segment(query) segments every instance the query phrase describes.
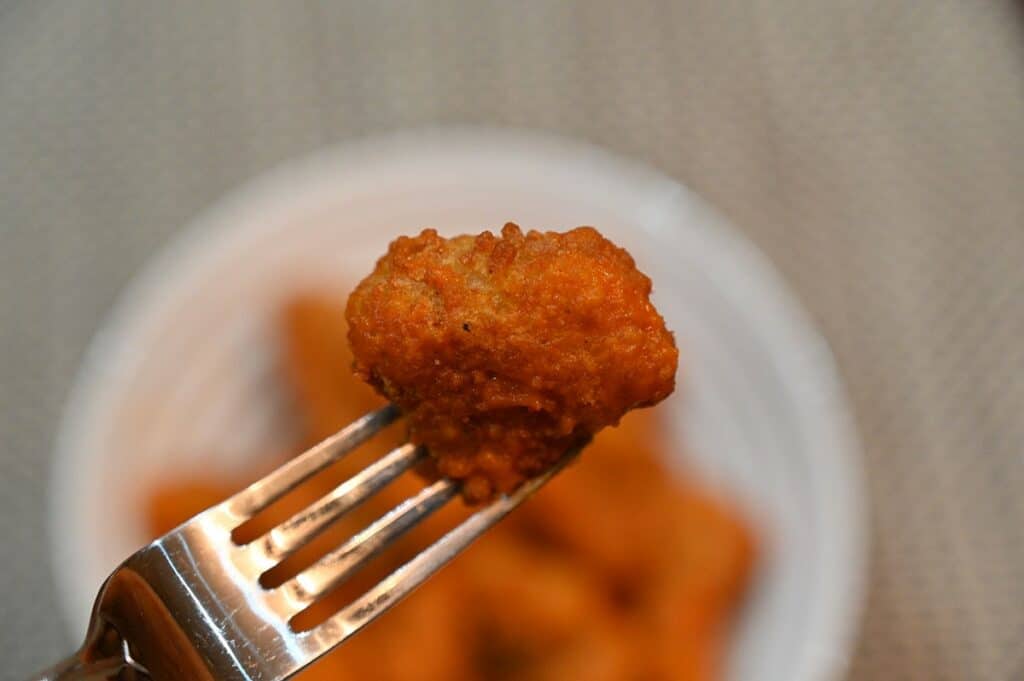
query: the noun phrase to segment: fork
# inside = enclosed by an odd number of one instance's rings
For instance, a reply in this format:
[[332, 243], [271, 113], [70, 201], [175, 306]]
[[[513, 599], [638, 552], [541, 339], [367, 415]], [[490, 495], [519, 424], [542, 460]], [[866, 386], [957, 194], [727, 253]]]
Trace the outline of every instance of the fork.
[[448, 478], [439, 479], [385, 513], [321, 559], [276, 588], [261, 587], [260, 576], [305, 545], [333, 522], [428, 456], [424, 447], [408, 443], [397, 447], [300, 512], [249, 543], [239, 545], [232, 538], [232, 532], [276, 500], [363, 443], [400, 417], [397, 407], [389, 405], [360, 418], [225, 501], [206, 510], [129, 557], [107, 578], [96, 599], [84, 644], [76, 653], [32, 681], [182, 681], [280, 681], [291, 677], [346, 640], [398, 602], [543, 485], [579, 453], [579, 446], [566, 453], [553, 468], [529, 480], [511, 494], [499, 496], [319, 625], [305, 631], [294, 631], [289, 620], [347, 579], [393, 541], [452, 499], [460, 491], [460, 483]]

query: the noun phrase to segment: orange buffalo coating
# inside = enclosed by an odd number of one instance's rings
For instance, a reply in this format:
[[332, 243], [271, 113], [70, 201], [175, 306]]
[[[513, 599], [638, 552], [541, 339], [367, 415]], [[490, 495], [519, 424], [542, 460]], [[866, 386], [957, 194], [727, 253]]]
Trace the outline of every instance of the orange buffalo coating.
[[412, 440], [428, 446], [440, 474], [463, 480], [466, 499], [482, 502], [497, 492], [506, 492], [553, 464], [564, 452], [620, 419], [628, 410], [655, 404], [673, 392], [678, 354], [673, 338], [650, 300], [651, 281], [637, 269], [631, 256], [588, 226], [561, 233], [523, 232], [510, 222], [497, 237], [489, 232], [446, 239], [431, 230], [395, 240], [370, 274], [353, 292], [348, 303], [349, 336], [357, 374], [400, 407], [408, 417]]

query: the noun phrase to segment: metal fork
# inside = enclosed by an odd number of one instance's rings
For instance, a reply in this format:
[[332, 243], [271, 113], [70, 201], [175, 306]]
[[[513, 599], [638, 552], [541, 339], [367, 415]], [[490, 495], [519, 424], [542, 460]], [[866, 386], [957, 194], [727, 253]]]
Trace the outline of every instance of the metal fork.
[[409, 444], [399, 446], [302, 511], [248, 544], [238, 545], [231, 532], [266, 507], [376, 434], [400, 416], [398, 410], [390, 405], [361, 418], [227, 500], [203, 512], [131, 556], [114, 571], [99, 592], [83, 648], [62, 663], [32, 679], [40, 681], [85, 681], [151, 679], [158, 681], [275, 681], [288, 679], [354, 634], [413, 590], [549, 480], [580, 450], [568, 451], [554, 468], [520, 486], [514, 493], [496, 498], [321, 624], [307, 631], [294, 631], [289, 620], [358, 571], [372, 557], [458, 494], [460, 484], [444, 477], [405, 500], [305, 570], [276, 588], [261, 587], [260, 576], [310, 541], [333, 522], [426, 457], [424, 448]]

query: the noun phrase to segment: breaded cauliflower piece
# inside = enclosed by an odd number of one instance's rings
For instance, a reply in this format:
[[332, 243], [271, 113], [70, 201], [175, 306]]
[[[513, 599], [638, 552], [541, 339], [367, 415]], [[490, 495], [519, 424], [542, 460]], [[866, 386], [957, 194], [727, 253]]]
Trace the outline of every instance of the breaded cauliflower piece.
[[399, 237], [349, 297], [346, 313], [356, 373], [402, 409], [409, 419], [411, 440], [428, 446], [438, 473], [465, 481], [464, 494], [469, 501], [486, 501], [496, 492], [509, 492], [526, 479], [547, 469], [565, 452], [604, 427], [615, 424], [628, 410], [655, 404], [673, 392], [678, 358], [674, 338], [650, 301], [651, 281], [637, 269], [631, 256], [588, 226], [561, 233], [531, 231], [524, 235], [518, 226], [509, 222], [498, 237], [489, 232], [446, 239], [429, 228], [416, 237]]

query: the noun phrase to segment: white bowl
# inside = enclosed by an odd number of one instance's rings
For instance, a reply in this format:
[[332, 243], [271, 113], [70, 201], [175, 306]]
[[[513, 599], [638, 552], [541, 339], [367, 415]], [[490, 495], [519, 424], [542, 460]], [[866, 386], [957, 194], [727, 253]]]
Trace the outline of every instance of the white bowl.
[[825, 344], [768, 263], [697, 198], [673, 180], [595, 148], [539, 134], [481, 129], [411, 131], [333, 149], [274, 171], [222, 201], [177, 238], [131, 285], [95, 340], [71, 394], [60, 429], [53, 471], [51, 537], [60, 599], [75, 636], [82, 634], [94, 593], [107, 573], [146, 539], [137, 508], [150, 481], [188, 466], [238, 470], [255, 451], [268, 452], [287, 439], [286, 409], [276, 399], [269, 318], [281, 297], [299, 285], [326, 282], [342, 287], [365, 272], [393, 237], [433, 225], [446, 234], [496, 229], [509, 219], [529, 228], [565, 228], [588, 223], [628, 248], [655, 283], [655, 301], [679, 339], [684, 370], [679, 397], [666, 402], [680, 450], [699, 474], [743, 503], [765, 539], [766, 555], [730, 652], [729, 678], [747, 681], [822, 681], [842, 676], [856, 629], [865, 571], [865, 507], [857, 442], [833, 363]]

